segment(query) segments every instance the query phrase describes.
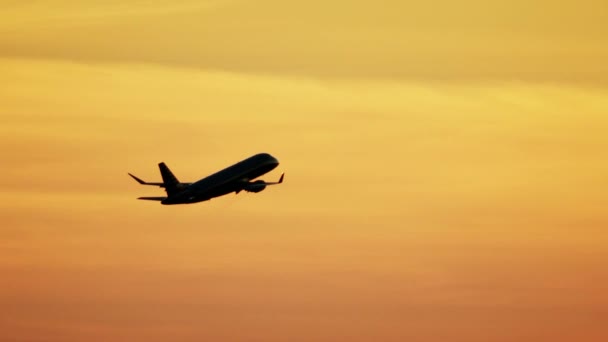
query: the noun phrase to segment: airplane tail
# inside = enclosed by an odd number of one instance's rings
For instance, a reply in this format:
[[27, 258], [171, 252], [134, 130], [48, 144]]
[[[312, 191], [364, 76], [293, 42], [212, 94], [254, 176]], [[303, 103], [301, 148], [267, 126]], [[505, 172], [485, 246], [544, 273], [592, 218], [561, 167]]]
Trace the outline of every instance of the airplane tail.
[[164, 162], [162, 162], [158, 164], [163, 181], [164, 186], [166, 190], [169, 195], [177, 191], [180, 183], [173, 173], [171, 171], [166, 165]]

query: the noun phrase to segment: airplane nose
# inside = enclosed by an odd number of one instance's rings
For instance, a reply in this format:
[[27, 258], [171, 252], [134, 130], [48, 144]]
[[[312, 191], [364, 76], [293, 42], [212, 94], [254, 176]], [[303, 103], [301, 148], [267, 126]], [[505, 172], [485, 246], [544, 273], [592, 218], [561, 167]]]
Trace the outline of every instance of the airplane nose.
[[265, 153], [265, 155], [267, 159], [268, 163], [274, 164], [278, 165], [279, 163], [279, 161], [273, 156], [267, 153]]

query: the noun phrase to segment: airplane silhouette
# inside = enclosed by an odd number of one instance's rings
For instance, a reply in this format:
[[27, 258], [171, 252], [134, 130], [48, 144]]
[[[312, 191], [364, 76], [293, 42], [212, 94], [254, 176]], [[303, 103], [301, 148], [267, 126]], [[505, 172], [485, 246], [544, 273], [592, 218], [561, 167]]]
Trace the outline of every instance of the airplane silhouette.
[[279, 164], [277, 159], [267, 153], [261, 153], [250, 157], [196, 182], [190, 183], [182, 183], [177, 179], [164, 162], [158, 164], [163, 181], [162, 183], [156, 182], [146, 182], [130, 173], [127, 173], [139, 183], [143, 185], [154, 185], [165, 189], [168, 196], [158, 197], [139, 197], [138, 199], [143, 200], [160, 201], [162, 205], [187, 204], [201, 202], [233, 192], [237, 194], [242, 191], [257, 193], [262, 191], [269, 185], [274, 185], [282, 183], [284, 178], [284, 173], [277, 182], [266, 182], [262, 180], [250, 181], [276, 168]]

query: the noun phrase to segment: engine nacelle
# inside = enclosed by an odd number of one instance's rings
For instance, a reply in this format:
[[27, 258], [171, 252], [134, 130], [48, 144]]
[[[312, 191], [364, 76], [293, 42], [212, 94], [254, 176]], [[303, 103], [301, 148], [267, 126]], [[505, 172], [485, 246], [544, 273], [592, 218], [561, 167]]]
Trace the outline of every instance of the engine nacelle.
[[266, 187], [266, 185], [264, 181], [263, 180], [259, 180], [251, 183], [248, 183], [243, 189], [248, 192], [258, 193], [259, 192], [263, 191]]

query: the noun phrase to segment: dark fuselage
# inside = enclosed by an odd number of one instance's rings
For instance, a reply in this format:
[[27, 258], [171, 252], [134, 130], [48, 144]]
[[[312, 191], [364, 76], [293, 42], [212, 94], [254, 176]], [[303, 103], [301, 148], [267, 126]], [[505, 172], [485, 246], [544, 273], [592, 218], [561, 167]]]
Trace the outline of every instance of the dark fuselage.
[[235, 164], [196, 182], [186, 186], [181, 190], [174, 194], [170, 195], [165, 199], [160, 202], [165, 205], [194, 203], [204, 201], [233, 192], [238, 192], [242, 190], [247, 186], [248, 182], [276, 168], [279, 164], [278, 160], [269, 154], [265, 153], [260, 153]]

